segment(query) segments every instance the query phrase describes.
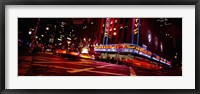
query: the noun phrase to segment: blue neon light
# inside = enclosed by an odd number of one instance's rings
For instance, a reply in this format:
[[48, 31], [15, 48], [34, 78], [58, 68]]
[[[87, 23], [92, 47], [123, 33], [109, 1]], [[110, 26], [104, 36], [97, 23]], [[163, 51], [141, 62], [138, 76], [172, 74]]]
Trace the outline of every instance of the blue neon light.
[[139, 40], [140, 28], [140, 18], [138, 18], [138, 29], [137, 42], [137, 46], [139, 44]]
[[[167, 65], [172, 65], [170, 64], [169, 64], [166, 62], [163, 61], [167, 61], [167, 60], [161, 57], [160, 56], [160, 60], [154, 57], [157, 56], [159, 56], [154, 53], [153, 52], [151, 56], [143, 53], [135, 49], [131, 48], [112, 48], [108, 49], [104, 48], [94, 48], [94, 51], [99, 52], [120, 52], [118, 53], [123, 52], [128, 52], [137, 54], [151, 59], [159, 62]], [[107, 45], [100, 45], [103, 46], [114, 46], [117, 44], [109, 44]], [[131, 46], [136, 46], [140, 47], [140, 46], [133, 44], [127, 44]]]

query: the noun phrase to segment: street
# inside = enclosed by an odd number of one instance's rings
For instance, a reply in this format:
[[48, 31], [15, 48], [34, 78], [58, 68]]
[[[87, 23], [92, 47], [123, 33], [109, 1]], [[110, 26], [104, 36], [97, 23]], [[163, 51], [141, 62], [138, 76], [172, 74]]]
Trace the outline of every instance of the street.
[[171, 71], [160, 71], [152, 70], [141, 68], [130, 66], [114, 64], [103, 62], [87, 59], [83, 59], [75, 57], [74, 58], [64, 57], [59, 56], [50, 54], [45, 54], [39, 53], [34, 56], [28, 55], [21, 55], [19, 56], [18, 69], [18, 76], [166, 76], [181, 75], [181, 73], [179, 73]]

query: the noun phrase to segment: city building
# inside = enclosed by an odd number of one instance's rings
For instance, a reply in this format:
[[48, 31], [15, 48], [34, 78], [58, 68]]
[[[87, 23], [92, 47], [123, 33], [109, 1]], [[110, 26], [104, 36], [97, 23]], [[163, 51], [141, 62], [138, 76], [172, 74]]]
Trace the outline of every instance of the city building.
[[123, 44], [121, 43], [135, 44], [146, 49], [147, 50], [152, 52], [161, 57], [163, 57], [172, 63], [171, 65], [174, 67], [181, 67], [182, 51], [182, 19], [180, 18], [102, 18], [100, 22], [97, 24], [100, 24], [99, 31], [94, 33], [96, 37], [98, 34], [98, 37], [93, 44], [103, 45], [114, 44]]

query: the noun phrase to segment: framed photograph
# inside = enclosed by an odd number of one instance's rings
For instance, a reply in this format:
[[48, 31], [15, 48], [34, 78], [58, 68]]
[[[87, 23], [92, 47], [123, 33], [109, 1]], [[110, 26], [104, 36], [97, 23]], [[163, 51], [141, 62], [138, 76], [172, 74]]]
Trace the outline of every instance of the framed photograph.
[[1, 62], [1, 94], [30, 94], [37, 93], [42, 94], [46, 93], [55, 94], [63, 93], [76, 94], [87, 93], [91, 94], [95, 93], [138, 94], [175, 94], [193, 94], [199, 93], [199, 61], [198, 57], [199, 53], [199, 12], [200, 4], [199, 0], [166, 0], [162, 1], [156, 0], [129, 1], [111, 0], [107, 1], [103, 0], [94, 1], [90, 0], [48, 0], [35, 1], [15, 0], [6, 0], [1, 2], [1, 19], [0, 23], [1, 33], [1, 42], [0, 50], [1, 54], [0, 58]]

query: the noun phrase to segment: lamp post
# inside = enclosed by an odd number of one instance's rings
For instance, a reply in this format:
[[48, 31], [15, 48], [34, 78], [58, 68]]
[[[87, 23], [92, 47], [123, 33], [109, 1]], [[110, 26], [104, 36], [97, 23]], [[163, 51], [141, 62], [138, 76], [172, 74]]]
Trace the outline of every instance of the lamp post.
[[40, 18], [38, 18], [37, 24], [32, 35], [33, 36], [31, 44], [31, 49], [29, 51], [31, 54], [35, 46], [36, 36], [38, 29], [39, 24], [40, 22]]

